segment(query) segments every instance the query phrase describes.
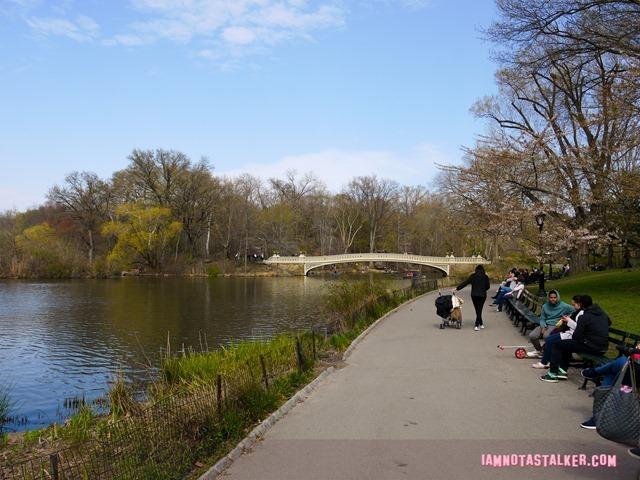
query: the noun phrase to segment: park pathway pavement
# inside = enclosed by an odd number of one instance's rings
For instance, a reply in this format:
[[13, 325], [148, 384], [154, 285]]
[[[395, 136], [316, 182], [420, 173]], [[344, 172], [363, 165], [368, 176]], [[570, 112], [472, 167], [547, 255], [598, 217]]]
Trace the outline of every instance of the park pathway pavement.
[[[304, 403], [298, 405], [271, 429], [252, 451], [241, 456], [222, 476], [231, 480], [273, 480], [418, 479], [422, 480], [489, 479], [636, 479], [640, 463], [628, 455], [625, 447], [602, 439], [596, 432], [580, 428], [578, 424], [590, 416], [592, 401], [585, 392], [578, 390], [580, 373], [571, 369], [568, 382], [549, 384], [539, 380], [540, 371], [531, 368], [532, 360], [516, 360], [512, 351], [499, 351], [497, 344], [525, 344], [525, 338], [512, 325], [505, 313], [498, 313], [486, 303], [484, 310], [485, 330], [473, 331], [473, 307], [467, 291], [463, 291], [465, 325], [462, 330], [440, 329], [434, 306], [435, 293], [428, 294], [402, 307], [378, 324], [347, 359], [345, 366], [327, 377]], [[595, 454], [616, 455], [617, 467], [489, 467], [481, 464], [483, 454], [555, 454]]]

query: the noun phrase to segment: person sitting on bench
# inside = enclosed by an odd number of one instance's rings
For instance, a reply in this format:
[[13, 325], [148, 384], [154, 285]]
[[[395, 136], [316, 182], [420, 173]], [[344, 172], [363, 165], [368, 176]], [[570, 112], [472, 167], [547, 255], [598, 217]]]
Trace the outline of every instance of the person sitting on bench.
[[[490, 298], [495, 299], [502, 293], [510, 292], [512, 288], [516, 284], [517, 280], [515, 273], [515, 269], [510, 270], [507, 275], [507, 276], [503, 282], [499, 285], [495, 295]], [[496, 304], [495, 300], [493, 303]]]
[[496, 311], [501, 313], [504, 302], [510, 297], [518, 299], [525, 287], [524, 283], [517, 280], [515, 284], [511, 290], [507, 291], [501, 291], [496, 298], [494, 303], [498, 306]]
[[553, 344], [559, 341], [572, 338], [573, 333], [577, 325], [577, 318], [583, 313], [582, 306], [582, 295], [577, 295], [572, 297], [572, 305], [575, 310], [570, 316], [563, 316], [553, 331], [556, 332], [547, 337], [543, 349], [543, 355], [539, 362], [532, 365], [533, 368], [540, 369], [548, 369], [551, 358], [551, 355]]
[[[637, 363], [640, 359], [640, 344], [638, 344], [632, 349], [630, 348], [622, 353], [618, 358], [598, 367], [592, 368], [586, 368], [581, 371], [583, 377], [594, 381], [601, 380], [600, 386], [605, 387], [611, 386], [622, 369], [630, 359], [636, 362], [635, 372], [639, 370]], [[592, 416], [590, 419], [580, 423], [582, 428], [596, 430], [596, 418]], [[633, 383], [631, 379], [632, 369], [628, 369], [622, 381], [622, 385], [632, 387]]]
[[550, 367], [546, 375], [539, 378], [545, 382], [556, 383], [560, 380], [566, 380], [568, 367], [573, 353], [584, 353], [596, 356], [602, 356], [608, 350], [608, 335], [611, 322], [608, 316], [597, 304], [593, 304], [591, 296], [583, 295], [582, 300], [583, 313], [579, 318], [572, 338], [555, 343], [552, 348]]
[[574, 312], [574, 308], [566, 303], [560, 300], [560, 296], [557, 290], [550, 290], [548, 294], [548, 300], [543, 304], [541, 313], [539, 319], [539, 325], [530, 332], [529, 340], [534, 346], [535, 350], [526, 353], [529, 358], [538, 358], [542, 357], [542, 347], [540, 341], [542, 338], [547, 339], [554, 329], [559, 320], [565, 315], [569, 315]]

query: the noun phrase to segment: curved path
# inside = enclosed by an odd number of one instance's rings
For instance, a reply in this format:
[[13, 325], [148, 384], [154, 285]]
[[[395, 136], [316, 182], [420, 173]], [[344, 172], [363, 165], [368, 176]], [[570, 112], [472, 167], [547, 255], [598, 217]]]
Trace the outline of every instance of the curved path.
[[[298, 405], [271, 429], [253, 451], [240, 457], [222, 476], [231, 480], [444, 479], [635, 479], [640, 462], [628, 456], [625, 447], [604, 440], [595, 432], [579, 428], [579, 423], [590, 416], [591, 400], [586, 393], [578, 390], [579, 374], [572, 370], [567, 382], [552, 385], [538, 380], [540, 372], [531, 368], [531, 360], [515, 360], [512, 351], [498, 351], [497, 344], [523, 344], [523, 338], [504, 315], [485, 306], [486, 330], [473, 331], [473, 307], [467, 293], [463, 314], [466, 322], [462, 330], [439, 330], [433, 302], [435, 294], [429, 294], [401, 308], [381, 322], [357, 347], [343, 368], [328, 376], [304, 403]], [[481, 465], [482, 454], [552, 454], [574, 454], [602, 454], [616, 455], [617, 468], [570, 467], [518, 467], [498, 468]]]

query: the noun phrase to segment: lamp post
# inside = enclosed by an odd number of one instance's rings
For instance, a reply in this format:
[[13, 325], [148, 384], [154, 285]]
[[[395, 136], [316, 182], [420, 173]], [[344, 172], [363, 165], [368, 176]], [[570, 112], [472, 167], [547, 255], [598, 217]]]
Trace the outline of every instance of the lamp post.
[[539, 282], [539, 287], [538, 296], [546, 296], [545, 286], [544, 269], [543, 259], [542, 236], [542, 232], [546, 215], [545, 213], [541, 212], [535, 216], [535, 221], [539, 228], [540, 261]]

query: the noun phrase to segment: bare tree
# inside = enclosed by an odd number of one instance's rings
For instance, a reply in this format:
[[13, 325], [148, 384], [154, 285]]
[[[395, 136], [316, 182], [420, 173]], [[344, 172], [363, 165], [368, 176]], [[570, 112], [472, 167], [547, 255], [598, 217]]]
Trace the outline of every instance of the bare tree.
[[[517, 51], [533, 50], [540, 54], [539, 59], [568, 59], [584, 53], [593, 54], [611, 53], [640, 59], [640, 0], [496, 0], [500, 17], [487, 32], [489, 37], [503, 45], [507, 56]], [[541, 37], [547, 46], [544, 50], [539, 48]]]
[[112, 191], [109, 185], [98, 177], [95, 173], [87, 172], [74, 172], [65, 177], [65, 186], [61, 187], [56, 185], [48, 192], [48, 200], [64, 209], [81, 228], [81, 239], [87, 246], [89, 265], [93, 263], [95, 243], [94, 234], [99, 231], [102, 223], [106, 221], [112, 207]]
[[368, 222], [369, 232], [369, 248], [370, 252], [375, 252], [375, 247], [376, 241], [381, 225], [390, 213], [392, 204], [397, 199], [398, 185], [395, 181], [384, 179], [379, 179], [374, 175], [354, 178], [348, 185], [346, 192], [349, 196], [355, 200], [362, 210]]
[[335, 196], [333, 200], [333, 214], [336, 228], [341, 245], [343, 253], [348, 253], [358, 233], [361, 229], [363, 225], [361, 213], [359, 208], [353, 198], [343, 193]]
[[[577, 270], [586, 267], [586, 243], [600, 236], [605, 229], [605, 197], [615, 173], [629, 150], [637, 147], [639, 121], [630, 105], [635, 100], [627, 101], [629, 93], [624, 84], [619, 81], [620, 68], [617, 57], [607, 54], [596, 54], [563, 61], [554, 61], [543, 67], [534, 64], [528, 67], [504, 68], [497, 76], [500, 87], [500, 96], [481, 100], [474, 108], [476, 114], [493, 122], [496, 127], [480, 141], [476, 148], [468, 151], [469, 157], [467, 167], [459, 169], [454, 182], [458, 187], [458, 194], [480, 206], [493, 192], [500, 191], [506, 197], [516, 201], [511, 203], [512, 220], [519, 204], [528, 212], [545, 211], [553, 221], [566, 228], [557, 232], [560, 238], [574, 243], [565, 247], [574, 250], [574, 265]], [[548, 225], [547, 235], [553, 231]]]

